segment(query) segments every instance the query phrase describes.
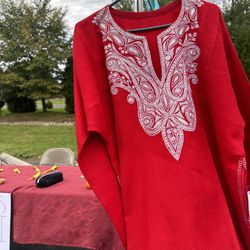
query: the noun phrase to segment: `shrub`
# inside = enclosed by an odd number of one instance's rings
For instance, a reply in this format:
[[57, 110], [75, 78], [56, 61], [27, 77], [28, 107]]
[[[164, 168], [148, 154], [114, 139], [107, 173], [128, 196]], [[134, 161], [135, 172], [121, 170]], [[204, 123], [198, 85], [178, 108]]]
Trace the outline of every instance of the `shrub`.
[[4, 105], [5, 103], [4, 102], [0, 100], [0, 116], [1, 114], [1, 109]]
[[4, 102], [0, 100], [0, 109], [4, 106], [5, 102]]
[[35, 112], [36, 110], [36, 102], [32, 99], [30, 99], [26, 97], [14, 97], [16, 98], [9, 99], [7, 102], [7, 107], [10, 112], [14, 113], [31, 112]]
[[46, 103], [46, 108], [49, 109], [53, 109], [53, 103], [52, 102], [48, 100]]

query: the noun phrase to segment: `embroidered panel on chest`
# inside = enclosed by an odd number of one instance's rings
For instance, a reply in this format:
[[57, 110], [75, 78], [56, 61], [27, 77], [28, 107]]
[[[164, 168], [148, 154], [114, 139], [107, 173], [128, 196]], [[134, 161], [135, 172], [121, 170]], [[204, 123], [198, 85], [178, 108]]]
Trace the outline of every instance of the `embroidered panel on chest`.
[[176, 23], [174, 27], [167, 32], [162, 32], [157, 38], [162, 75], [160, 80], [157, 76], [153, 67], [150, 52], [146, 38], [141, 36], [132, 35], [128, 35], [117, 28], [108, 15], [102, 14], [102, 18], [98, 25], [102, 33], [106, 58], [106, 64], [109, 74], [109, 80], [112, 94], [117, 94], [120, 87], [128, 92], [127, 100], [130, 104], [137, 103], [139, 121], [146, 134], [152, 136], [161, 133], [164, 142], [166, 147], [173, 157], [178, 160], [180, 156], [184, 141], [184, 131], [194, 131], [196, 126], [196, 114], [194, 104], [192, 99], [190, 83], [197, 83], [197, 77], [195, 73], [197, 65], [194, 61], [200, 56], [200, 49], [195, 43], [197, 34], [194, 30], [198, 27], [197, 18], [197, 8], [193, 3], [185, 9], [185, 13], [181, 21]]

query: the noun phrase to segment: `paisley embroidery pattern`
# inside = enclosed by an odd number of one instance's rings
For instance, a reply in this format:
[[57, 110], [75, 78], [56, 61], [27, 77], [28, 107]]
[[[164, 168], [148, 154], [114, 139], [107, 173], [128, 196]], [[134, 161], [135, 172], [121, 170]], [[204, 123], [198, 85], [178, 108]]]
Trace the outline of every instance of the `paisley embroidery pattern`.
[[164, 142], [167, 149], [176, 160], [179, 160], [184, 142], [184, 131], [195, 131], [196, 125], [196, 113], [192, 97], [191, 83], [196, 84], [198, 81], [196, 74], [197, 63], [193, 62], [200, 56], [200, 48], [196, 45], [197, 31], [199, 27], [197, 15], [198, 8], [203, 4], [201, 0], [182, 0], [182, 6], [179, 16], [172, 25], [157, 36], [157, 42], [159, 51], [162, 75], [160, 80], [157, 76], [154, 70], [148, 43], [146, 37], [133, 34], [125, 31], [115, 23], [107, 5], [98, 12], [93, 21], [99, 28], [103, 36], [104, 47], [106, 56], [106, 64], [109, 74], [109, 79], [112, 94], [117, 94], [120, 87], [128, 92], [127, 101], [131, 104], [137, 102], [139, 122], [147, 135], [154, 136], [161, 133]]

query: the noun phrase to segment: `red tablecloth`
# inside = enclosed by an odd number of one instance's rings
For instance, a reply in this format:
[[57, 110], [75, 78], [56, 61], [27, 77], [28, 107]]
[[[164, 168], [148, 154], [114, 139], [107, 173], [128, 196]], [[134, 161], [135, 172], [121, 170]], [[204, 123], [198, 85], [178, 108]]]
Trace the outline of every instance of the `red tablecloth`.
[[[93, 191], [85, 188], [85, 179], [80, 179], [81, 173], [78, 167], [60, 167], [57, 169], [63, 173], [64, 177], [63, 181], [47, 188], [35, 188], [35, 180], [28, 180], [35, 172], [32, 167], [19, 167], [21, 174], [19, 175], [13, 172], [13, 166], [0, 166], [4, 168], [4, 172], [0, 174], [0, 178], [7, 178], [6, 184], [0, 185], [0, 192], [5, 192], [12, 193], [12, 215], [13, 237], [14, 242], [22, 244], [41, 244], [79, 247], [92, 249], [119, 250], [123, 249], [122, 245], [114, 228], [105, 211]], [[49, 167], [39, 167], [43, 170], [49, 169]]]

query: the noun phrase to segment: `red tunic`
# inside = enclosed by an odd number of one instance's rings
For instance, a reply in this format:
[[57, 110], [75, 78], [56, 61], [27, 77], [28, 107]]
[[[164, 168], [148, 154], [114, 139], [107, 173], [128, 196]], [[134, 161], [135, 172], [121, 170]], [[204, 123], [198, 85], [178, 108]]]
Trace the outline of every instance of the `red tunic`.
[[[250, 86], [225, 25], [218, 6], [198, 0], [177, 0], [158, 10], [138, 13], [116, 10], [107, 6], [78, 23], [75, 28], [73, 56], [74, 62], [76, 122], [79, 166], [106, 210], [119, 234], [124, 245], [128, 250], [219, 249], [250, 249], [250, 224], [247, 199], [247, 175], [246, 162], [250, 160]], [[172, 23], [168, 28], [132, 33], [128, 29], [157, 25]]]

